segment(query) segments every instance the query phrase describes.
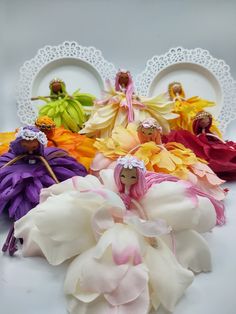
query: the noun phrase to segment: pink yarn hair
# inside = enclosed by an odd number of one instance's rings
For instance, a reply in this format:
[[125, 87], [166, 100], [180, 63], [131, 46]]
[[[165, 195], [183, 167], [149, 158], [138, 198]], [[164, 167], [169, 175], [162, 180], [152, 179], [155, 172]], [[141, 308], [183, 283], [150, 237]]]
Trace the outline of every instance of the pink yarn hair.
[[[163, 182], [180, 182], [181, 180], [176, 177], [169, 174], [151, 172], [147, 171], [143, 171], [139, 168], [136, 168], [137, 170], [138, 179], [137, 183], [131, 186], [129, 196], [125, 192], [125, 186], [121, 183], [120, 176], [121, 171], [124, 166], [117, 164], [114, 170], [114, 179], [121, 197], [125, 204], [126, 208], [129, 208], [131, 203], [131, 199], [140, 200], [146, 193], [149, 188], [156, 184], [159, 184]], [[188, 198], [192, 194], [196, 199], [196, 196], [200, 196], [208, 198], [211, 202], [215, 209], [217, 218], [216, 224], [221, 225], [225, 224], [225, 210], [224, 205], [222, 201], [215, 200], [211, 195], [200, 190], [199, 188], [188, 182], [188, 187], [186, 190]]]
[[123, 165], [117, 164], [114, 170], [114, 177], [119, 193], [121, 193], [123, 199], [125, 203], [129, 204], [132, 198], [136, 200], [138, 200], [144, 196], [147, 190], [147, 186], [145, 176], [145, 171], [144, 171], [137, 167], [137, 176], [138, 178], [137, 183], [131, 186], [129, 195], [125, 195], [125, 185], [121, 183], [120, 176], [122, 168], [123, 170]]
[[[218, 224], [216, 225], [221, 225], [225, 224], [226, 220], [225, 215], [225, 209], [224, 205], [222, 201], [217, 200], [209, 194], [200, 190], [199, 188], [192, 184], [193, 183], [188, 182], [188, 186], [187, 191], [188, 195], [185, 196], [188, 196], [193, 195], [194, 197], [199, 196], [205, 197], [209, 199], [214, 207], [216, 212], [217, 219], [216, 223]], [[145, 175], [145, 179], [147, 187], [147, 189], [151, 188], [153, 185], [158, 184], [162, 182], [168, 181], [169, 182], [180, 182], [181, 180], [169, 174], [157, 173], [147, 171]]]
[[128, 120], [129, 122], [133, 122], [134, 120], [134, 115], [132, 107], [132, 98], [134, 91], [134, 84], [132, 78], [132, 77], [129, 71], [120, 70], [116, 75], [115, 82], [115, 90], [118, 91], [122, 91], [121, 87], [119, 83], [119, 77], [121, 73], [127, 73], [129, 79], [125, 94], [126, 94], [126, 99], [128, 107]]

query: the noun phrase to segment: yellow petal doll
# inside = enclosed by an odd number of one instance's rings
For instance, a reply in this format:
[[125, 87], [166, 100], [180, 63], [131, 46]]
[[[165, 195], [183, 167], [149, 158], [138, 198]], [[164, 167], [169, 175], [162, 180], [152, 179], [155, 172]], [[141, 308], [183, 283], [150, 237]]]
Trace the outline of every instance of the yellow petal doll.
[[[193, 133], [192, 126], [193, 120], [197, 113], [209, 107], [215, 106], [214, 102], [203, 99], [197, 96], [192, 97], [187, 99], [185, 97], [185, 93], [183, 89], [182, 84], [178, 82], [173, 82], [169, 84], [169, 95], [171, 100], [174, 101], [174, 107], [173, 112], [179, 115], [176, 119], [170, 121], [170, 128], [174, 130], [178, 130], [183, 129]], [[217, 122], [214, 120], [213, 122], [214, 130], [220, 137], [221, 134], [217, 126]]]
[[[147, 170], [171, 174], [179, 178], [188, 180], [195, 184], [204, 191], [209, 193], [217, 199], [223, 199], [225, 195], [224, 191], [219, 187], [224, 181], [218, 178], [216, 174], [207, 166], [206, 162], [198, 158], [192, 151], [181, 144], [174, 142], [170, 142], [166, 144], [162, 144], [161, 137], [162, 128], [156, 120], [152, 118], [147, 118], [137, 126], [137, 124], [129, 124], [126, 130], [123, 126], [116, 127], [113, 131], [110, 139], [96, 139], [95, 146], [99, 152], [91, 165], [91, 169], [94, 171], [99, 171], [105, 164], [105, 167], [109, 167], [113, 166], [113, 161], [117, 159], [119, 156], [123, 156], [129, 153], [144, 161]], [[105, 157], [106, 162], [103, 161]]]

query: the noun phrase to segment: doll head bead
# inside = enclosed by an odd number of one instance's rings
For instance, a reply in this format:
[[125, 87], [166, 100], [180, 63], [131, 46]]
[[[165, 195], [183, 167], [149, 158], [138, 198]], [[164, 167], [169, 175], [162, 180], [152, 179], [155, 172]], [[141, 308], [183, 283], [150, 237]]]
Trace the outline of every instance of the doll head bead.
[[197, 135], [202, 132], [202, 131], [204, 128], [206, 132], [210, 132], [210, 130], [212, 123], [212, 115], [208, 112], [204, 111], [200, 111], [194, 118], [193, 123], [193, 132]]
[[140, 122], [140, 123], [137, 130], [138, 132], [138, 136], [141, 143], [145, 143], [151, 141], [153, 141], [159, 144], [159, 143], [161, 139], [162, 128], [157, 121], [153, 118], [148, 118]]
[[35, 122], [35, 126], [41, 131], [45, 133], [48, 138], [50, 138], [54, 133], [56, 125], [52, 119], [47, 116], [43, 116], [38, 118], [37, 119]]
[[47, 139], [45, 134], [35, 127], [33, 126], [25, 126], [27, 127], [23, 127], [19, 128], [17, 133], [16, 134], [16, 139], [10, 143], [10, 149], [17, 155], [28, 153], [32, 154], [33, 153], [43, 155], [44, 151], [44, 146], [48, 145], [47, 144]]
[[130, 72], [125, 70], [121, 70], [116, 74], [115, 85], [116, 89], [118, 92], [121, 88], [119, 87], [125, 88], [127, 89], [130, 84], [131, 86], [132, 82], [132, 78]]
[[33, 152], [37, 151], [37, 150], [39, 147], [39, 141], [36, 139], [28, 141], [30, 140], [28, 140], [22, 139], [20, 142], [21, 146], [24, 148], [27, 153], [32, 154], [33, 154]]
[[123, 87], [127, 87], [127, 86], [129, 82], [129, 76], [127, 72], [120, 72], [118, 79], [119, 84]]
[[65, 85], [64, 81], [58, 78], [54, 78], [54, 79], [50, 81], [49, 87], [51, 91], [53, 94], [57, 94], [62, 93], [65, 87]]
[[121, 183], [127, 186], [131, 186], [137, 183], [138, 179], [137, 173], [137, 169], [135, 168], [130, 169], [128, 168], [122, 168], [120, 175], [120, 177]]
[[125, 188], [129, 187], [129, 196], [134, 198], [139, 199], [145, 194], [147, 189], [146, 186], [146, 181], [145, 177], [146, 169], [143, 161], [139, 160], [133, 156], [128, 155], [123, 157], [118, 158], [116, 166], [114, 172], [114, 177], [119, 193], [125, 193]]
[[185, 96], [185, 94], [183, 90], [182, 86], [180, 82], [173, 82], [169, 84], [168, 88], [169, 94], [171, 99], [173, 99], [177, 96], [181, 96], [183, 99]]

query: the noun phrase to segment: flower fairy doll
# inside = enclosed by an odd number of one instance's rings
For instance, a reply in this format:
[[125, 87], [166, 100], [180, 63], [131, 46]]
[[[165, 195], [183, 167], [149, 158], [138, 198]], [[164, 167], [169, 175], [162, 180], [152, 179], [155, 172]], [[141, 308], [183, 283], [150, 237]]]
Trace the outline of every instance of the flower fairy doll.
[[[43, 116], [36, 119], [35, 126], [41, 131], [46, 134], [47, 138], [47, 147], [55, 147], [63, 149], [71, 156], [75, 158], [77, 161], [82, 163], [86, 168], [88, 170], [93, 159], [95, 155], [96, 151], [95, 147], [93, 145], [95, 140], [71, 131], [62, 127], [57, 127], [54, 121], [50, 118], [46, 116]], [[8, 132], [0, 133], [0, 155], [8, 151], [10, 142], [14, 140], [17, 129], [16, 132]]]
[[31, 100], [42, 100], [46, 103], [39, 110], [39, 116], [47, 116], [53, 119], [57, 127], [63, 126], [67, 129], [73, 132], [78, 132], [88, 117], [89, 112], [93, 104], [95, 97], [89, 94], [81, 93], [77, 90], [70, 96], [66, 90], [65, 82], [60, 79], [55, 78], [51, 81], [49, 86], [50, 90], [50, 96], [40, 96], [31, 98]]
[[[42, 255], [48, 260], [50, 264], [57, 265], [66, 260], [73, 258], [66, 275], [65, 288], [69, 313], [79, 313], [95, 311], [104, 312], [121, 310], [125, 314], [133, 313], [148, 314], [152, 309], [157, 310], [160, 305], [169, 311], [173, 311], [176, 304], [193, 280], [193, 274], [187, 268], [196, 272], [207, 271], [211, 270], [211, 258], [209, 249], [206, 242], [199, 232], [208, 232], [215, 224], [216, 217], [214, 208], [208, 198], [198, 194], [192, 185], [167, 174], [156, 173], [146, 171], [143, 161], [131, 156], [119, 157], [115, 169], [106, 169], [101, 171], [99, 179], [91, 175], [84, 177], [76, 177], [42, 190], [40, 204], [15, 223], [15, 236], [24, 238], [23, 251], [25, 256]], [[63, 210], [67, 205], [67, 211]]]
[[[40, 192], [43, 187], [48, 187], [53, 184], [67, 179], [76, 175], [86, 176], [87, 172], [84, 166], [76, 162], [74, 158], [68, 156], [66, 152], [57, 148], [49, 148], [45, 147], [47, 143], [47, 139], [45, 134], [35, 127], [31, 126], [19, 128], [16, 134], [16, 139], [11, 142], [9, 151], [0, 157], [0, 212], [7, 210], [10, 218], [16, 221], [26, 214], [30, 210], [38, 204]], [[2, 250], [8, 251], [12, 256], [16, 250], [16, 240], [13, 235], [13, 229], [12, 227]]]
[[173, 107], [173, 103], [169, 101], [167, 96], [164, 94], [151, 98], [147, 98], [135, 95], [134, 90], [134, 84], [131, 75], [129, 71], [122, 70], [117, 73], [115, 81], [115, 87], [112, 87], [110, 83], [109, 83], [105, 98], [99, 101], [95, 101], [95, 105], [89, 119], [85, 124], [84, 128], [79, 132], [82, 134], [88, 134], [89, 136], [100, 137], [106, 137], [111, 135], [113, 128], [119, 125], [126, 127], [130, 122], [142, 120], [147, 117], [153, 117], [158, 120], [166, 132], [170, 129], [166, 120], [167, 119], [172, 119], [179, 116], [171, 112]]
[[205, 111], [201, 111], [193, 118], [192, 129], [192, 133], [185, 130], [178, 130], [170, 132], [169, 134], [164, 136], [164, 142], [175, 141], [181, 143], [190, 149], [194, 151], [197, 156], [207, 161], [210, 168], [222, 179], [227, 181], [231, 181], [236, 179], [236, 144], [232, 141], [225, 141], [221, 138], [214, 131], [213, 122], [213, 118], [211, 114]]
[[[197, 96], [194, 96], [190, 98], [186, 99], [184, 90], [182, 84], [178, 82], [173, 82], [169, 84], [168, 92], [169, 90], [169, 96], [172, 101], [174, 101], [174, 107], [173, 112], [179, 115], [176, 119], [170, 121], [170, 126], [171, 130], [178, 130], [183, 129], [192, 132], [192, 120], [197, 113], [209, 107], [215, 106], [215, 103], [201, 98]], [[214, 119], [213, 123], [213, 127], [215, 131], [219, 136], [221, 135], [220, 130], [216, 127], [217, 123]]]
[[68, 152], [69, 155], [73, 157], [79, 162], [83, 164], [86, 168], [88, 170], [93, 159], [95, 155], [96, 151], [95, 147], [93, 145], [95, 140], [71, 131], [66, 129], [63, 127], [56, 127], [56, 126], [52, 119], [46, 116], [42, 116], [36, 120], [35, 124], [40, 130], [46, 134], [48, 141], [48, 146], [52, 146], [57, 147], [63, 149]]
[[129, 153], [144, 161], [145, 165], [149, 171], [167, 173], [175, 176], [181, 179], [187, 180], [191, 182], [204, 192], [212, 196], [217, 200], [223, 200], [225, 197], [225, 192], [220, 186], [224, 181], [217, 177], [217, 175], [210, 169], [205, 161], [198, 158], [193, 151], [181, 144], [176, 142], [170, 142], [163, 144], [161, 139], [162, 129], [158, 122], [152, 118], [147, 118], [138, 125], [134, 124], [130, 124], [126, 129], [120, 126], [114, 129], [111, 137], [106, 139], [97, 139], [95, 143], [98, 152], [91, 165], [91, 169], [96, 173], [100, 171], [103, 168], [110, 168], [114, 166], [114, 162], [119, 156], [123, 156]]
[[[161, 237], [171, 231], [163, 219], [156, 218], [149, 222], [145, 213], [138, 204], [143, 198], [147, 191], [146, 171], [143, 162], [128, 156], [118, 160], [114, 173], [111, 169], [101, 172], [102, 183], [96, 177], [89, 175], [84, 178], [76, 177], [43, 190], [41, 203], [24, 217], [15, 223], [16, 236], [23, 237], [24, 241], [23, 247], [25, 255], [34, 255], [41, 252], [51, 264], [57, 265], [70, 258], [74, 257], [68, 269], [65, 282], [65, 291], [68, 302], [68, 309], [69, 313], [88, 311], [96, 307], [99, 312], [122, 310], [124, 314], [135, 313], [146, 314], [150, 312], [151, 308], [157, 309], [161, 304], [169, 311], [173, 311], [176, 304], [193, 279], [193, 273], [180, 265], [172, 251]], [[127, 289], [129, 285], [137, 288], [127, 296]], [[66, 215], [62, 211], [65, 203], [70, 214]], [[83, 299], [86, 290], [88, 299]], [[170, 273], [172, 280], [168, 280]], [[151, 287], [152, 293], [148, 294]], [[130, 197], [130, 202], [126, 197]]]

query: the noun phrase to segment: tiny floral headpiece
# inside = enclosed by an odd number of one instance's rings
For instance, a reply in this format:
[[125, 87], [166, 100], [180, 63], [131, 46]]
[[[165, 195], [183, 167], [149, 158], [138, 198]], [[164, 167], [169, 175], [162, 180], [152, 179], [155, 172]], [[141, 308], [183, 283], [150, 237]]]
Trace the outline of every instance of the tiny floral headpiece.
[[123, 168], [128, 169], [138, 168], [145, 172], [146, 168], [143, 161], [139, 160], [136, 158], [132, 156], [125, 156], [123, 157], [119, 157], [116, 164], [124, 166], [123, 167]]
[[34, 139], [38, 140], [38, 142], [45, 146], [47, 145], [47, 139], [46, 135], [42, 132], [40, 131], [36, 132], [32, 130], [22, 127], [21, 127], [16, 134], [16, 138], [20, 138], [19, 137], [25, 140], [29, 141], [36, 140]]
[[212, 118], [212, 116], [209, 112], [203, 111], [199, 111], [201, 112], [198, 112], [194, 118], [194, 120], [199, 120], [206, 117]]
[[43, 116], [38, 118], [37, 118], [35, 122], [36, 127], [37, 127], [42, 130], [48, 130], [48, 131], [53, 129], [57, 126], [56, 125], [52, 119], [47, 116]]
[[126, 69], [119, 69], [118, 73], [130, 73], [130, 71]]
[[58, 83], [65, 84], [63, 80], [59, 78], [55, 78], [51, 80], [49, 84], [49, 87], [51, 87], [53, 83]]
[[140, 123], [139, 127], [140, 125], [140, 127], [149, 128], [155, 128], [161, 132], [162, 130], [162, 128], [154, 118], [147, 118], [141, 122]]

